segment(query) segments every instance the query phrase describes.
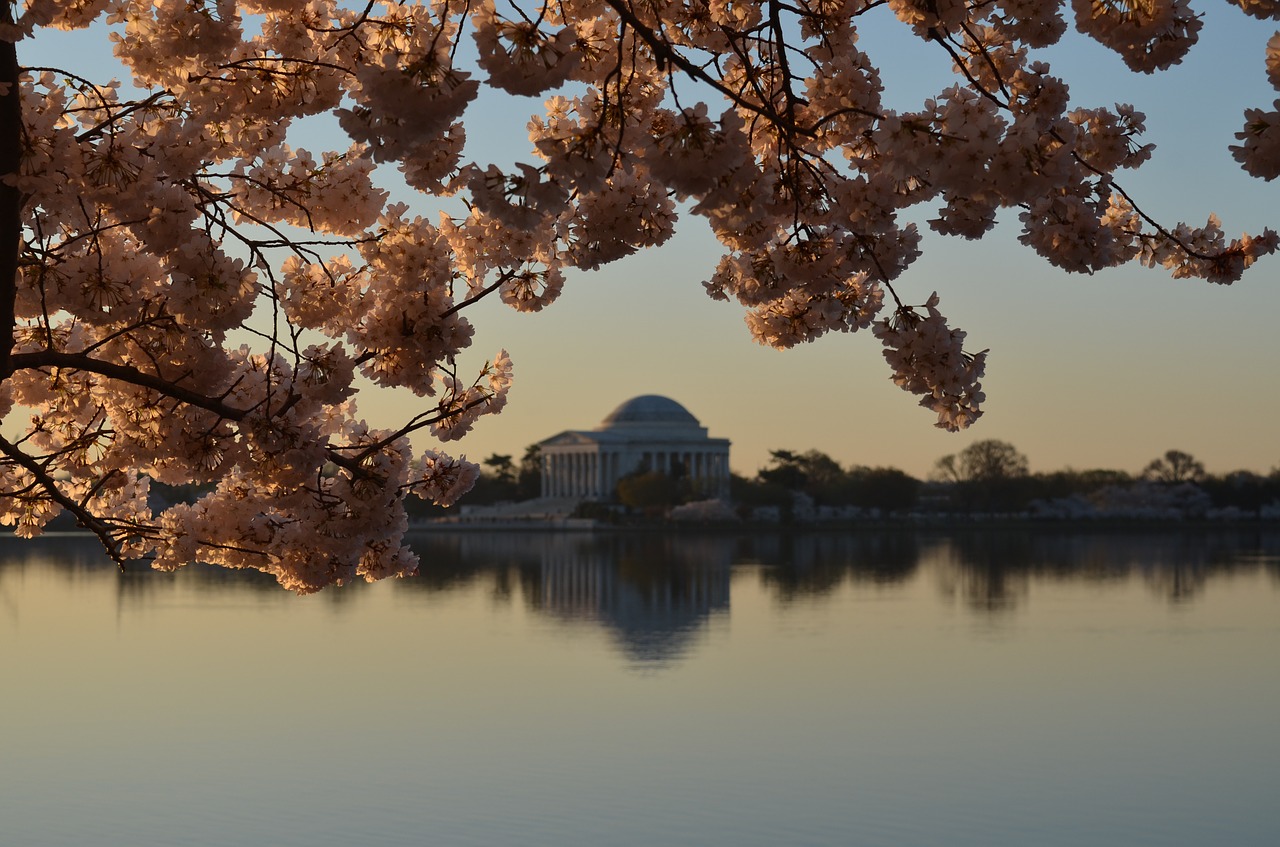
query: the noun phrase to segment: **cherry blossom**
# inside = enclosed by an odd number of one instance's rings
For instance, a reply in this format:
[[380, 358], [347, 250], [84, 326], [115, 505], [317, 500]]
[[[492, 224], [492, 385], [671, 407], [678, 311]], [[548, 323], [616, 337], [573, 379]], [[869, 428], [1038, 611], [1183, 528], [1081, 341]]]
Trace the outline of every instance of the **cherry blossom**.
[[[966, 333], [946, 322], [936, 292], [921, 305], [908, 272], [921, 251], [921, 224], [945, 235], [981, 239], [1003, 218], [1021, 223], [1020, 241], [1057, 267], [1086, 274], [1132, 261], [1215, 283], [1232, 283], [1280, 241], [1272, 230], [1229, 238], [1215, 215], [1201, 225], [1159, 222], [1124, 185], [1123, 176], [1151, 159], [1141, 105], [1074, 103], [1051, 58], [1069, 24], [1143, 74], [1174, 66], [1194, 47], [1204, 23], [1190, 0], [889, 0], [795, 0], [791, 2], [538, 0], [307, 0], [27, 0], [0, 4], [0, 225], [21, 236], [0, 242], [0, 416], [28, 421], [20, 435], [0, 438], [0, 523], [29, 538], [62, 512], [96, 534], [112, 557], [173, 570], [195, 561], [266, 571], [294, 591], [413, 573], [418, 560], [404, 545], [407, 495], [450, 507], [475, 483], [477, 465], [439, 450], [505, 407], [514, 366], [505, 349], [476, 367], [472, 305], [490, 297], [527, 313], [552, 306], [574, 271], [592, 271], [670, 239], [682, 215], [702, 219], [723, 247], [722, 259], [702, 272], [708, 295], [737, 304], [755, 341], [783, 349], [835, 332], [871, 331], [881, 341], [892, 379], [953, 431], [981, 417], [986, 353], [966, 349]], [[951, 65], [934, 96], [902, 109], [886, 106], [886, 81], [858, 41], [867, 14], [890, 15]], [[527, 155], [503, 163], [467, 160], [467, 120], [494, 90], [529, 106]], [[111, 40], [121, 79], [90, 79], [70, 55], [62, 68], [23, 67], [25, 49], [47, 30], [95, 27]], [[1247, 172], [1267, 180], [1280, 176], [1280, 100], [1249, 109], [1231, 152]], [[374, 427], [356, 411], [360, 389], [370, 384], [405, 396], [404, 420]], [[350, 141], [319, 151], [301, 127], [325, 119]], [[1280, 89], [1280, 33], [1258, 59], [1258, 70]], [[1231, 0], [1245, 15], [1280, 18], [1274, 0]], [[191, 502], [160, 506], [159, 485], [195, 486]]]

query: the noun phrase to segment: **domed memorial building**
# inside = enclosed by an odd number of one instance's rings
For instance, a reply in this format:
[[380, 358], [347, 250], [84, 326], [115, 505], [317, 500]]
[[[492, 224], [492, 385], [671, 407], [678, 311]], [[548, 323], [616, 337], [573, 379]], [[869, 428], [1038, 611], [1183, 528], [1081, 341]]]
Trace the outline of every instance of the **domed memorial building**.
[[612, 497], [619, 480], [633, 473], [655, 471], [688, 479], [696, 492], [705, 497], [727, 499], [729, 495], [729, 439], [709, 438], [707, 429], [679, 403], [663, 396], [645, 395], [630, 399], [619, 406], [591, 431], [568, 430], [541, 442], [542, 497], [607, 500]]

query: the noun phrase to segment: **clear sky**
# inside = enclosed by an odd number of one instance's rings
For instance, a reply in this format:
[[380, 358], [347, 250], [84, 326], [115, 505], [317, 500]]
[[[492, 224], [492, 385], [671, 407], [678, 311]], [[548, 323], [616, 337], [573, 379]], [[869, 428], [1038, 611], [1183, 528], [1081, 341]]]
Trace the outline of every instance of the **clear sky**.
[[[733, 440], [732, 465], [739, 473], [754, 474], [774, 448], [823, 450], [844, 464], [891, 465], [924, 476], [937, 458], [985, 437], [1008, 440], [1029, 456], [1033, 470], [1105, 467], [1135, 471], [1169, 447], [1191, 452], [1214, 473], [1241, 468], [1264, 472], [1280, 464], [1280, 374], [1278, 258], [1263, 259], [1232, 288], [1171, 279], [1165, 271], [1131, 267], [1085, 276], [1062, 273], [1017, 243], [1017, 212], [1005, 212], [997, 229], [980, 243], [938, 237], [924, 228], [924, 255], [895, 285], [906, 301], [920, 304], [937, 289], [945, 315], [967, 332], [971, 349], [989, 348], [986, 416], [961, 435], [934, 429], [934, 417], [893, 384], [871, 333], [832, 336], [784, 353], [756, 346], [745, 329], [740, 306], [710, 301], [701, 288], [721, 253], [702, 220], [685, 215], [668, 245], [569, 280], [560, 300], [540, 314], [517, 314], [493, 300], [468, 310], [475, 325], [474, 367], [504, 346], [515, 362], [515, 381], [506, 411], [479, 422], [471, 436], [449, 448], [478, 460], [496, 452], [520, 455], [526, 445], [567, 429], [594, 427], [616, 405], [637, 394], [662, 393], [684, 404], [716, 436]], [[1122, 181], [1146, 211], [1165, 223], [1200, 223], [1217, 211], [1229, 236], [1280, 226], [1277, 187], [1245, 176], [1227, 152], [1247, 107], [1269, 107], [1276, 95], [1265, 78], [1265, 42], [1275, 30], [1215, 0], [1200, 0], [1205, 23], [1200, 42], [1183, 64], [1154, 78], [1131, 74], [1115, 54], [1072, 34], [1042, 55], [1068, 82], [1076, 106], [1131, 102], [1147, 115], [1147, 140], [1158, 145], [1151, 163]], [[911, 108], [955, 82], [942, 51], [900, 36], [883, 8], [863, 32], [862, 45], [880, 66], [889, 106]], [[541, 104], [533, 98], [480, 98], [467, 113], [470, 156], [481, 162], [531, 161], [524, 125]], [[99, 33], [21, 43], [20, 63], [63, 65], [72, 56], [110, 55]], [[391, 423], [413, 396], [370, 393], [359, 400], [371, 421]], [[347, 143], [307, 124], [293, 143], [315, 150]]]

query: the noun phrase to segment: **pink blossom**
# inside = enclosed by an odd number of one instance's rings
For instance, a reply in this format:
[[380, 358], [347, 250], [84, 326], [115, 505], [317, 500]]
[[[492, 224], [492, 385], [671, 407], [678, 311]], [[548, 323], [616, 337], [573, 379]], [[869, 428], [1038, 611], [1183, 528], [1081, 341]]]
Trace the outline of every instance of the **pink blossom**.
[[[938, 295], [913, 308], [910, 271], [922, 248], [918, 219], [945, 235], [980, 239], [1004, 216], [1018, 216], [1022, 242], [1057, 267], [1085, 273], [1131, 261], [1216, 283], [1231, 283], [1280, 244], [1272, 229], [1228, 238], [1217, 216], [1200, 225], [1162, 223], [1120, 184], [1120, 173], [1149, 163], [1144, 115], [1134, 106], [1078, 103], [1048, 62], [1067, 25], [1065, 1], [889, 0], [901, 25], [943, 56], [955, 74], [915, 104], [891, 97], [859, 35], [870, 4], [856, 0], [666, 3], [565, 0], [549, 4], [409, 0], [368, 4], [275, 0], [30, 0], [0, 35], [11, 42], [41, 37], [45, 28], [107, 27], [123, 81], [93, 78], [68, 55], [66, 70], [30, 72], [0, 83], [22, 100], [21, 165], [0, 179], [20, 193], [21, 241], [0, 416], [27, 415], [26, 429], [0, 449], [0, 523], [32, 537], [64, 508], [100, 535], [116, 558], [148, 557], [170, 570], [194, 561], [266, 571], [292, 591], [413, 573], [418, 560], [404, 545], [406, 494], [451, 506], [475, 483], [478, 466], [435, 450], [410, 451], [410, 436], [458, 441], [509, 402], [513, 364], [504, 350], [478, 368], [471, 346], [485, 297], [531, 313], [554, 304], [571, 269], [594, 270], [671, 239], [681, 212], [702, 218], [724, 250], [703, 284], [709, 296], [736, 304], [757, 342], [780, 348], [871, 327], [895, 381], [953, 431], [981, 416], [986, 351], [972, 353], [938, 309]], [[1145, 74], [1173, 66], [1195, 45], [1202, 23], [1187, 0], [1072, 0], [1073, 26]], [[529, 98], [528, 155], [507, 163], [476, 162], [466, 134], [484, 89]], [[1231, 152], [1247, 172], [1269, 181], [1280, 174], [1280, 102], [1248, 110]], [[372, 427], [356, 411], [361, 380], [402, 395], [403, 419]], [[351, 138], [345, 149], [312, 151], [296, 143], [326, 115]], [[202, 485], [200, 497], [155, 513], [148, 500], [150, 482]], [[1280, 35], [1259, 59], [1259, 72], [1280, 88]], [[1232, 0], [1254, 18], [1280, 17], [1275, 0]]]

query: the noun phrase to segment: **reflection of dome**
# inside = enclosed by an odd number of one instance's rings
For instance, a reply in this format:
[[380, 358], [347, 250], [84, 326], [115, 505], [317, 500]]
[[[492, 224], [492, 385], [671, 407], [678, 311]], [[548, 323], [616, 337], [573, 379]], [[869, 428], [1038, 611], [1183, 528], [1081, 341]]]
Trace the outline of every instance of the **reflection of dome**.
[[623, 403], [604, 419], [599, 429], [611, 429], [620, 426], [640, 424], [647, 425], [660, 424], [699, 427], [699, 421], [679, 403], [666, 397], [655, 395], [643, 395], [631, 399]]

